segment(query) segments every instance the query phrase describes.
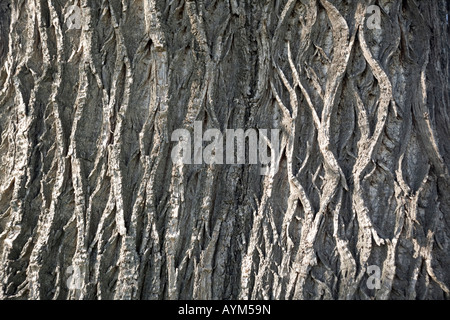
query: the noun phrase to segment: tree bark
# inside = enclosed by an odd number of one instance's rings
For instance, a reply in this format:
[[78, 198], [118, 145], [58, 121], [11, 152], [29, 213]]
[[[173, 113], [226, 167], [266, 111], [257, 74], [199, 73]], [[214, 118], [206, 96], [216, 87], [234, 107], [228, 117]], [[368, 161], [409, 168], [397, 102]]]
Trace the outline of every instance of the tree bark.
[[[444, 0], [342, 1], [334, 0], [101, 0], [0, 0], [0, 299], [450, 299], [450, 198], [449, 161], [450, 157], [448, 3]], [[281, 152], [277, 174], [261, 176], [257, 165], [178, 164], [171, 160], [171, 132], [181, 128], [193, 133], [194, 121], [202, 121], [203, 129], [281, 129]], [[70, 4], [81, 7], [81, 29], [69, 29], [65, 14]], [[381, 28], [369, 28], [371, 4], [381, 9]], [[380, 286], [370, 287], [372, 266], [380, 270]]]

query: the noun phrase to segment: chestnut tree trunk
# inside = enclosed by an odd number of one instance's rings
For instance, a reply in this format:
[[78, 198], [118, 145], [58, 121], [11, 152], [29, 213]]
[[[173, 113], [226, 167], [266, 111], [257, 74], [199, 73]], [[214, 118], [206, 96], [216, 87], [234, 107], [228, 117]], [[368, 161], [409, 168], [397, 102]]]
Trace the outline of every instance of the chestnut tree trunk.
[[[442, 0], [49, 0], [0, 0], [0, 299], [450, 299], [450, 158], [448, 1]], [[185, 164], [173, 162], [171, 133], [178, 128], [193, 131], [195, 121], [202, 121], [203, 129], [280, 129], [280, 152], [275, 164], [280, 168], [275, 174], [260, 175], [259, 166], [248, 164]], [[78, 7], [80, 15], [67, 10]]]

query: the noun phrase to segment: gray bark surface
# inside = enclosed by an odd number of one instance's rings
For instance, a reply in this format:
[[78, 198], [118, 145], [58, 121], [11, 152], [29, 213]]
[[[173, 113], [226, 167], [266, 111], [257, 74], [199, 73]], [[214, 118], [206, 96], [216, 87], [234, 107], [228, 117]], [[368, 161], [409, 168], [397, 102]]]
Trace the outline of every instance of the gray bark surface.
[[[448, 5], [446, 0], [409, 0], [349, 1], [327, 0], [85, 0], [0, 0], [0, 299], [450, 299], [450, 157]], [[276, 175], [261, 176], [256, 165], [182, 165], [171, 162], [171, 133], [180, 127], [192, 131], [195, 120], [203, 121], [203, 129], [280, 128], [282, 151]], [[82, 29], [68, 29], [64, 14], [68, 5], [79, 4], [82, 14]], [[375, 4], [381, 8], [381, 29], [369, 29], [367, 7]], [[369, 265], [381, 269], [381, 288], [369, 289]], [[80, 271], [79, 289], [68, 286], [70, 266]]]

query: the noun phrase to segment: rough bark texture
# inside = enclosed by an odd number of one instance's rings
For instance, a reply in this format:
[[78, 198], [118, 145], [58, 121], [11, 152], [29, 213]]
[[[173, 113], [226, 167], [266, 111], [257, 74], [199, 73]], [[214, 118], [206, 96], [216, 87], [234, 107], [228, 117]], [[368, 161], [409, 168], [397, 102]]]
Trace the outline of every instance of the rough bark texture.
[[[0, 0], [0, 299], [450, 299], [450, 159], [448, 4], [446, 0], [380, 0], [376, 1], [300, 0], [87, 0]], [[194, 120], [203, 121], [204, 128], [249, 128], [280, 129], [282, 150], [276, 175], [261, 176], [256, 165], [179, 165], [171, 162], [171, 132], [182, 127], [192, 131]], [[64, 17], [66, 6], [78, 3], [82, 11], [82, 30], [69, 30]], [[366, 7], [375, 4], [381, 8], [381, 29], [368, 29]], [[381, 267], [381, 289], [369, 290], [367, 266]], [[70, 266], [81, 269], [81, 290], [67, 288]]]

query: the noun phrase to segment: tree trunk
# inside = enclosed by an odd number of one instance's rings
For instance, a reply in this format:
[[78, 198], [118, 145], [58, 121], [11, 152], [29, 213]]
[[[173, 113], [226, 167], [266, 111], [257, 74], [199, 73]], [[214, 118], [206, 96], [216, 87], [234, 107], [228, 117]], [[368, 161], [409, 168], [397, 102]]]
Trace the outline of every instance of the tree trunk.
[[[450, 159], [448, 2], [444, 0], [343, 1], [335, 0], [101, 0], [0, 0], [0, 299], [450, 299]], [[201, 121], [203, 129], [280, 129], [280, 156], [270, 164], [279, 169], [262, 176], [256, 164], [184, 164], [173, 161], [171, 155], [175, 145], [170, 135], [179, 128], [194, 133], [194, 121]], [[68, 10], [80, 7], [81, 25], [77, 25], [78, 16]]]

